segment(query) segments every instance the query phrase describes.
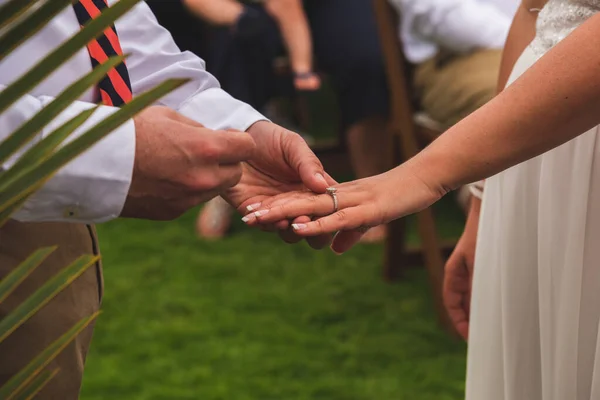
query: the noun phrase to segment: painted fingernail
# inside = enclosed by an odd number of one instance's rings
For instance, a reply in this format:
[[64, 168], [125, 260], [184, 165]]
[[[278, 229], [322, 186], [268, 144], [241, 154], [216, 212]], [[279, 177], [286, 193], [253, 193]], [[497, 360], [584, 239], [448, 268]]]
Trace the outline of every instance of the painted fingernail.
[[252, 214], [247, 216], [246, 216], [242, 218], [242, 220], [245, 224], [246, 223], [252, 220], [254, 216], [254, 214]]
[[246, 207], [247, 211], [252, 212], [258, 209], [261, 205], [261, 203], [256, 203], [249, 205]]
[[323, 182], [323, 183], [327, 184], [327, 182], [323, 175], [320, 173], [316, 173], [315, 175], [317, 179]]
[[271, 211], [269, 210], [262, 210], [260, 211], [255, 211], [253, 215], [258, 218], [259, 217], [263, 216], [269, 213]]
[[307, 228], [307, 225], [305, 224], [292, 224], [293, 229], [297, 231], [299, 230], [303, 230]]

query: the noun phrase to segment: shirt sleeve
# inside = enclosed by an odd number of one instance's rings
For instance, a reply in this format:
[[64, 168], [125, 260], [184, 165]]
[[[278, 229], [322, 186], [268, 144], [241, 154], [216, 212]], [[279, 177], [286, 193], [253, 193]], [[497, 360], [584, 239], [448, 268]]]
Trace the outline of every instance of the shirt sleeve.
[[[135, 131], [134, 122], [130, 121], [111, 133], [94, 146], [59, 170], [43, 187], [30, 197], [22, 208], [14, 214], [13, 218], [22, 221], [57, 221], [86, 223], [93, 222], [101, 222], [118, 217], [122, 210], [130, 186], [135, 150]], [[47, 104], [53, 100], [51, 97], [37, 97], [26, 95], [0, 115], [0, 140], [3, 140], [25, 122], [33, 117]], [[40, 132], [29, 144], [13, 157], [0, 166], [1, 172], [9, 169], [20, 156], [31, 146], [40, 141], [55, 129], [84, 110], [92, 108], [94, 104], [83, 102], [76, 102], [71, 105]], [[117, 110], [116, 108], [100, 106], [82, 126], [75, 131], [67, 141], [73, 140]], [[0, 90], [5, 90], [4, 86], [0, 85]]]
[[160, 104], [171, 108], [211, 129], [235, 129], [244, 131], [257, 121], [267, 119], [249, 105], [235, 99], [221, 89], [217, 80], [206, 71], [204, 61], [190, 52], [181, 52], [166, 29], [160, 26], [146, 2], [142, 2], [116, 22], [116, 26], [124, 53], [129, 55], [126, 62], [130, 76], [134, 95], [150, 89], [170, 78], [189, 78], [190, 82], [161, 99]]
[[390, 0], [402, 13], [402, 30], [410, 32], [427, 40], [435, 42], [439, 46], [444, 49], [459, 53], [465, 53], [479, 48], [494, 49], [503, 47], [511, 24], [511, 18], [494, 6], [481, 1], [469, 0]]

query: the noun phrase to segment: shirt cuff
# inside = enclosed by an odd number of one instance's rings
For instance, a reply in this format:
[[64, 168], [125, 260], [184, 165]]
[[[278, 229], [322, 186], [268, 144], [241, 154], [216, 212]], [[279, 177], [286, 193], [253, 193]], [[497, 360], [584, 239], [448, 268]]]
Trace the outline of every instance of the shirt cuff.
[[178, 111], [185, 116], [198, 122], [210, 129], [217, 130], [234, 130], [245, 131], [257, 121], [269, 120], [249, 105], [234, 98], [223, 90], [219, 88], [211, 88], [198, 93], [182, 104]]
[[[38, 191], [28, 199], [23, 207], [12, 216], [19, 221], [53, 221], [77, 223], [97, 223], [116, 218], [120, 215], [126, 200], [131, 182], [135, 155], [135, 127], [132, 119], [107, 136], [64, 167]], [[69, 141], [79, 136], [97, 123], [103, 120], [118, 109], [111, 107], [101, 107], [72, 135]], [[60, 121], [76, 116], [85, 106], [68, 108], [59, 118], [44, 129], [46, 135], [60, 125]]]

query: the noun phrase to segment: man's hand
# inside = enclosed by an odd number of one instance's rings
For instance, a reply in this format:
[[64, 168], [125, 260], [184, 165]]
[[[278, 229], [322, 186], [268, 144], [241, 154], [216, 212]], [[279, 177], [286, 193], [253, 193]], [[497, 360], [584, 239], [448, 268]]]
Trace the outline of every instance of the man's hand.
[[[247, 214], [248, 210], [257, 209], [262, 201], [275, 195], [297, 190], [308, 190], [318, 193], [325, 193], [326, 188], [336, 183], [333, 179], [326, 174], [321, 163], [303, 139], [298, 135], [272, 123], [264, 121], [256, 122], [247, 132], [253, 138], [256, 144], [256, 151], [253, 157], [247, 162], [243, 164], [243, 173], [240, 182], [235, 186], [225, 192], [221, 195], [243, 215]], [[290, 228], [290, 221], [279, 221], [270, 228], [279, 230], [282, 237], [287, 243], [293, 243], [301, 240]], [[327, 236], [311, 238], [310, 245], [316, 248], [321, 248], [330, 243], [331, 238]], [[311, 219], [307, 216], [298, 218], [295, 222], [303, 223]]]
[[481, 200], [472, 197], [470, 210], [465, 229], [455, 249], [446, 264], [445, 269], [443, 292], [444, 302], [452, 322], [458, 333], [466, 340], [468, 339], [471, 296], [472, 283], [474, 268], [475, 251]]
[[221, 192], [237, 184], [242, 174], [242, 163], [253, 156], [256, 146], [251, 136], [244, 132], [212, 131], [170, 109], [163, 107], [151, 107], [141, 113], [134, 119], [136, 131], [136, 150], [132, 181], [122, 216], [159, 220], [169, 220], [177, 217], [189, 209], [216, 196]]

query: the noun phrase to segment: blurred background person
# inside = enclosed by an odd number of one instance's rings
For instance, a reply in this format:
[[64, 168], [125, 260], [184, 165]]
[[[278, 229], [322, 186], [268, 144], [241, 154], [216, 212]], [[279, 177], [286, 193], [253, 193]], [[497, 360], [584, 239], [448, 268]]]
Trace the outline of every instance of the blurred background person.
[[[399, 36], [404, 48], [405, 58], [414, 65], [413, 84], [423, 110], [442, 130], [446, 130], [493, 98], [497, 92], [497, 86], [503, 48], [514, 16], [521, 0], [388, 0], [400, 14]], [[471, 195], [469, 188], [465, 187], [457, 191], [457, 199], [461, 207], [467, 212]]]
[[[274, 19], [278, 26], [289, 55], [291, 67], [294, 75], [294, 85], [297, 90], [317, 90], [320, 85], [320, 80], [313, 70], [313, 52], [311, 34], [307, 18], [303, 7], [302, 0], [264, 0], [264, 6], [270, 16]], [[185, 4], [196, 14], [206, 21], [216, 25], [230, 26], [233, 30], [240, 29], [253, 33], [260, 31], [264, 22], [259, 13], [253, 8], [245, 6], [237, 0], [185, 0]]]
[[[148, 0], [160, 22], [169, 29], [180, 46], [194, 52], [202, 52], [201, 56], [207, 60], [207, 69], [217, 77], [226, 91], [262, 111], [275, 97], [283, 95], [289, 96], [300, 90], [319, 88], [319, 80], [312, 67], [312, 52], [319, 71], [325, 73], [331, 80], [341, 111], [341, 124], [356, 177], [361, 178], [381, 173], [390, 168], [387, 155], [389, 151], [387, 117], [389, 112], [387, 84], [374, 14], [371, 0], [272, 0], [257, 2], [186, 0], [171, 2]], [[206, 205], [200, 214], [197, 223], [199, 233], [204, 237], [219, 238], [226, 234], [231, 222], [231, 211], [225, 203], [218, 199]], [[288, 49], [294, 79], [290, 85], [277, 74], [273, 64], [284, 48]], [[376, 242], [385, 239], [386, 227], [373, 228], [363, 239], [367, 242]], [[200, 18], [192, 22], [185, 11], [186, 7]]]
[[445, 129], [450, 127], [492, 99], [496, 93], [502, 51], [514, 16], [521, 0], [389, 0], [401, 17], [399, 32], [406, 58], [415, 66], [413, 80], [423, 111]]

